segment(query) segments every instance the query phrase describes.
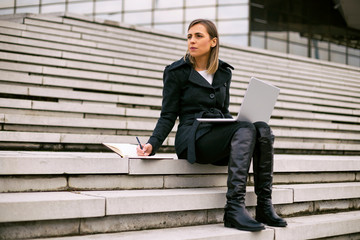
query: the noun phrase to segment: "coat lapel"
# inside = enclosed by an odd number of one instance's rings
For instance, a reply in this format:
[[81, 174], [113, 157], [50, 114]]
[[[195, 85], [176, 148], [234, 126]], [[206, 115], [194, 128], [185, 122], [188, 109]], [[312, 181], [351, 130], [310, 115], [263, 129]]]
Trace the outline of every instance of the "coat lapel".
[[232, 66], [223, 61], [219, 60], [219, 67], [214, 76], [213, 83], [211, 86], [208, 81], [201, 76], [194, 68], [191, 68], [191, 71], [188, 80], [193, 83], [203, 87], [210, 88], [217, 88], [224, 85], [226, 83], [230, 80], [232, 75], [228, 68], [234, 69]]
[[227, 71], [219, 67], [218, 71], [215, 73], [213, 81], [213, 84], [212, 84], [214, 88], [217, 88], [224, 85], [226, 83], [231, 79], [231, 74]]
[[190, 73], [189, 78], [188, 80], [193, 83], [202, 87], [211, 88], [213, 88], [206, 79], [203, 78], [196, 70], [192, 68]]

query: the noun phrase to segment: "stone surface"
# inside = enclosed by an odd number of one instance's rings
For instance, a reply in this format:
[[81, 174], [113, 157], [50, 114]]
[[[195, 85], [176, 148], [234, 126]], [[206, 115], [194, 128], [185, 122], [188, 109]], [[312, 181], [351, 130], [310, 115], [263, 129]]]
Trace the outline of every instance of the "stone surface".
[[[137, 214], [157, 212], [182, 211], [196, 210], [215, 209], [223, 208], [225, 204], [225, 200], [226, 188], [189, 188], [185, 189], [134, 190], [112, 191], [101, 191], [81, 192], [81, 194], [85, 194], [91, 196], [106, 198], [106, 215], [133, 214]], [[273, 194], [273, 204], [281, 204], [292, 203], [293, 199], [292, 190], [286, 189], [274, 189]], [[248, 187], [245, 202], [247, 206], [256, 206], [256, 196], [254, 193], [253, 187]]]
[[339, 199], [356, 198], [360, 197], [360, 182], [346, 182], [344, 183], [334, 183], [312, 184], [286, 185], [277, 185], [278, 188], [289, 188], [294, 190], [294, 202], [314, 201], [325, 200]]
[[90, 190], [110, 190], [133, 189], [158, 189], [164, 187], [164, 183], [163, 176], [139, 176], [133, 177], [135, 176], [121, 175], [87, 175], [83, 176], [69, 176], [69, 187], [73, 189]]
[[314, 213], [314, 203], [312, 202], [304, 202], [302, 203], [296, 203], [280, 205], [274, 205], [276, 211], [279, 215], [287, 217], [288, 216], [296, 216], [305, 214]]
[[188, 163], [186, 160], [173, 160], [151, 161], [145, 161], [137, 159], [132, 159], [129, 163], [129, 174], [135, 175], [148, 174], [187, 174], [222, 173], [227, 173], [227, 167], [221, 167], [209, 165], [193, 164]]
[[40, 221], [19, 222], [13, 223], [0, 223], [0, 240], [21, 240], [30, 238], [49, 237], [77, 235], [79, 234], [80, 223], [80, 219], [69, 219], [65, 220]]
[[335, 172], [346, 171], [360, 171], [360, 156], [348, 156], [326, 155], [295, 155], [277, 154], [273, 157], [275, 158], [274, 169], [275, 172], [319, 172], [317, 171], [326, 172], [330, 172], [337, 171]]
[[83, 194], [105, 198], [106, 198], [106, 215], [131, 214], [138, 214], [158, 212], [197, 210], [216, 208], [223, 207], [225, 203], [225, 191], [221, 188], [211, 188], [209, 189], [203, 188], [197, 189], [175, 189], [153, 190], [110, 191], [104, 192], [95, 191], [91, 192], [80, 192]]
[[81, 234], [88, 234], [97, 233], [112, 232], [135, 231], [146, 229], [161, 228], [178, 227], [192, 225], [200, 225], [208, 223], [207, 218], [207, 212], [203, 210], [199, 211], [190, 211], [178, 212], [158, 213], [142, 214], [128, 215], [122, 215], [110, 216], [103, 218], [89, 218], [81, 220], [81, 225], [80, 230]]
[[339, 200], [321, 201], [315, 202], [314, 206], [316, 211], [322, 212], [327, 211], [335, 211], [333, 210], [340, 211], [345, 211], [349, 209], [359, 209], [356, 205], [356, 198], [355, 200], [351, 199], [347, 200], [348, 199], [344, 200]]
[[90, 196], [68, 192], [44, 192], [42, 193], [38, 192], [36, 193], [0, 193], [0, 222], [9, 222], [30, 221], [43, 220], [64, 219], [75, 218], [98, 217], [105, 215], [105, 198]]
[[[283, 184], [306, 183], [317, 183], [340, 182], [350, 182], [355, 180], [355, 175], [357, 174], [350, 172], [328, 172], [330, 173], [318, 172], [315, 173], [311, 172], [307, 172], [305, 173], [276, 173], [274, 174], [273, 183], [276, 184]], [[252, 176], [251, 181], [253, 181], [253, 177]]]
[[227, 178], [227, 174], [222, 174], [224, 175], [176, 175], [164, 176], [164, 187], [167, 188], [184, 188], [205, 187], [226, 187]]
[[20, 174], [24, 175], [29, 174], [73, 174], [96, 173], [127, 173], [128, 169], [128, 162], [118, 156], [114, 153], [77, 153], [73, 152], [69, 153], [49, 152], [8, 152], [2, 151], [0, 154], [0, 163], [2, 167], [0, 169], [0, 175], [15, 175]]
[[11, 192], [16, 192], [39, 191], [54, 191], [65, 190], [67, 187], [67, 182], [66, 177], [21, 177], [23, 176], [15, 177], [16, 176], [10, 177], [6, 177], [0, 176], [0, 193]]
[[298, 217], [287, 219], [289, 225], [285, 228], [275, 228], [275, 232], [276, 240], [286, 240], [290, 239], [294, 240], [301, 239], [306, 239], [325, 238], [329, 236], [333, 236], [342, 235], [360, 232], [360, 211], [355, 211], [353, 212], [340, 213], [332, 214], [318, 215], [302, 217]]
[[119, 233], [107, 234], [89, 235], [73, 237], [65, 237], [57, 239], [59, 240], [106, 239], [167, 239], [198, 239], [227, 239], [259, 239], [264, 240], [268, 239], [275, 240], [288, 240], [325, 238], [333, 236], [342, 235], [357, 236], [359, 231], [360, 221], [360, 211], [355, 211], [353, 212], [340, 213], [288, 218], [288, 226], [284, 228], [267, 227], [266, 230], [258, 232], [251, 232], [241, 231], [234, 229], [226, 228], [221, 224], [196, 226], [164, 229], [137, 231]]
[[236, 240], [240, 239], [249, 240], [274, 240], [274, 231], [271, 229], [267, 229], [263, 231], [257, 232], [251, 232], [241, 231], [234, 229], [230, 228], [226, 228], [221, 224], [216, 224], [214, 225], [209, 225], [195, 226], [175, 228], [164, 229], [158, 230], [145, 230], [141, 231], [107, 234], [90, 235], [67, 238], [60, 238], [57, 240], [71, 240], [96, 239], [103, 240], [101, 239], [112, 240], [119, 239], [128, 240], [132, 239], [141, 240], [155, 239], [160, 240], [166, 240], [170, 239], [179, 240], [196, 240]]

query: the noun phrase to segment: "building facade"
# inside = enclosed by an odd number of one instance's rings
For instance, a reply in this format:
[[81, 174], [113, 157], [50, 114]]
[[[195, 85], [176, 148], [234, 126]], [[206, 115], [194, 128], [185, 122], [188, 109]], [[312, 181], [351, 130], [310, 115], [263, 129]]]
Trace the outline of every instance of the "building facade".
[[146, 27], [153, 28], [185, 35], [189, 23], [196, 18], [206, 18], [215, 22], [219, 30], [222, 42], [242, 46], [249, 46], [329, 61], [360, 67], [360, 30], [347, 27], [346, 23], [338, 8], [339, 4], [332, 0], [196, 0], [1, 0], [0, 5], [0, 14], [36, 13], [70, 12]]

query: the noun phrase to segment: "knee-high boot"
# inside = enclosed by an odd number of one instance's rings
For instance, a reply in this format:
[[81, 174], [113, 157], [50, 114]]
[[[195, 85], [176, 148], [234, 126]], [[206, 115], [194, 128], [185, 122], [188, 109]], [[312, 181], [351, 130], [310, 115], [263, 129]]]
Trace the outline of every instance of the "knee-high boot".
[[259, 231], [265, 229], [264, 225], [256, 221], [250, 216], [245, 207], [245, 201], [247, 178], [251, 159], [254, 148], [255, 142], [256, 131], [253, 125], [249, 123], [249, 127], [240, 128], [235, 133], [231, 141], [231, 147], [230, 158], [228, 166], [228, 178], [227, 182], [228, 190], [226, 195], [227, 199], [227, 203], [225, 207], [224, 222], [224, 226], [249, 231]]
[[255, 192], [257, 196], [256, 220], [270, 226], [283, 227], [287, 226], [287, 222], [276, 214], [272, 202], [272, 191], [273, 169], [273, 157], [274, 153], [273, 148], [274, 136], [269, 126], [266, 123], [260, 122], [255, 124], [257, 134], [255, 148], [253, 158], [253, 165], [255, 189]]

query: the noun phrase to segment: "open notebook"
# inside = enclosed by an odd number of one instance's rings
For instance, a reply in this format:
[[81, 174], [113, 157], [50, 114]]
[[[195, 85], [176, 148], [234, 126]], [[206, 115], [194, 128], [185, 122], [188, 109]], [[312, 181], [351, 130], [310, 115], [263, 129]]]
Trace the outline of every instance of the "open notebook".
[[227, 122], [244, 121], [253, 122], [262, 121], [267, 123], [269, 121], [280, 91], [280, 89], [270, 84], [260, 80], [254, 77], [251, 77], [250, 81], [241, 105], [239, 109], [237, 117], [232, 119], [224, 118], [197, 118], [198, 121], [203, 122]]
[[137, 151], [136, 149], [138, 145], [134, 144], [122, 143], [103, 143], [103, 144], [116, 153], [122, 158], [128, 158], [147, 159], [172, 159], [177, 158], [174, 154], [168, 155], [170, 154], [163, 155], [165, 154], [159, 154], [151, 156], [139, 156], [137, 155]]

